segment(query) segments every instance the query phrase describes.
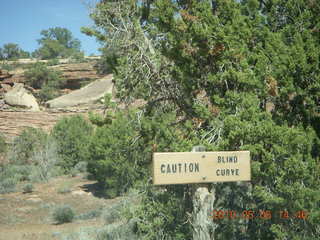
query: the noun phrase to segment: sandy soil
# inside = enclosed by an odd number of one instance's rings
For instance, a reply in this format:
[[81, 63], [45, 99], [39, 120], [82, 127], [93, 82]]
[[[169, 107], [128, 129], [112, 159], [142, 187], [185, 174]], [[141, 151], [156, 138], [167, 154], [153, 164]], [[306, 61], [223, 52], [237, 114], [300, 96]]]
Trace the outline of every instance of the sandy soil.
[[[95, 229], [103, 226], [104, 222], [101, 217], [98, 217], [86, 220], [75, 219], [72, 223], [57, 224], [53, 221], [51, 213], [57, 205], [66, 204], [70, 205], [75, 210], [75, 216], [95, 210], [101, 207], [106, 207], [119, 201], [121, 198], [113, 199], [105, 199], [100, 197], [96, 187], [96, 182], [85, 179], [82, 176], [72, 177], [63, 176], [52, 180], [48, 183], [44, 183], [34, 184], [34, 191], [31, 193], [24, 193], [20, 191], [15, 193], [4, 194], [0, 194], [0, 240], [26, 240], [63, 239], [62, 236], [78, 232], [82, 229]], [[58, 193], [62, 187], [66, 187], [71, 191], [66, 193]]]

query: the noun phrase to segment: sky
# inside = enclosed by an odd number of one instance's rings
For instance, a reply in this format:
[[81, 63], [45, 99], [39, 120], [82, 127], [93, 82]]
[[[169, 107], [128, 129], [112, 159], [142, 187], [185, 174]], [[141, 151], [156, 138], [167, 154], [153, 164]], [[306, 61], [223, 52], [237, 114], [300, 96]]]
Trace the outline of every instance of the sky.
[[98, 0], [0, 0], [1, 13], [0, 14], [0, 47], [7, 43], [15, 43], [19, 45], [19, 47], [26, 51], [32, 52], [39, 47], [37, 40], [41, 38], [40, 31], [54, 27], [61, 27], [66, 28], [71, 31], [74, 37], [80, 40], [81, 44], [81, 49], [88, 55], [92, 54], [99, 55], [98, 49], [100, 46], [94, 37], [87, 36], [81, 33], [80, 28], [83, 26], [93, 26], [94, 24], [89, 15], [89, 6], [93, 6]]

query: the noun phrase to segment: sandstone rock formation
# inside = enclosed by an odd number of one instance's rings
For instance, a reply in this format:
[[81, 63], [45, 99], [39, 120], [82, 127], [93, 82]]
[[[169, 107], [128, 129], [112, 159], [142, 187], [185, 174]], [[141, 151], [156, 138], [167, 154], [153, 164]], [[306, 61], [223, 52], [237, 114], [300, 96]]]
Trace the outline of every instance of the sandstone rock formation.
[[79, 89], [83, 83], [101, 78], [102, 76], [98, 74], [94, 67], [94, 66], [96, 62], [87, 62], [83, 63], [63, 64], [62, 64], [49, 67], [52, 69], [57, 70], [62, 72], [62, 75], [67, 81], [65, 88], [72, 89]]
[[76, 90], [66, 95], [64, 95], [54, 99], [47, 102], [45, 103], [51, 108], [63, 108], [76, 106], [84, 104], [88, 104], [93, 103], [97, 101], [101, 98], [107, 93], [113, 94], [112, 93], [113, 90], [112, 75], [109, 75], [101, 79], [97, 80], [82, 88], [78, 90]]
[[[81, 86], [89, 81], [95, 80], [100, 78], [104, 76], [99, 75], [94, 67], [97, 61], [94, 60], [89, 62], [79, 63], [67, 63], [66, 60], [63, 62], [61, 58], [60, 62], [65, 64], [54, 65], [56, 66], [50, 66], [49, 68], [62, 72], [62, 76], [67, 80], [66, 86], [64, 87], [71, 89], [79, 89]], [[9, 72], [0, 68], [0, 83], [13, 85], [15, 83], [24, 83], [25, 81], [24, 73], [25, 69], [19, 68]], [[28, 62], [23, 62], [21, 63], [30, 63]]]
[[40, 111], [39, 105], [38, 104], [34, 96], [33, 95], [28, 93], [21, 83], [16, 83], [13, 88], [4, 95], [4, 99], [7, 104], [13, 106], [24, 107], [28, 108], [32, 111]]
[[1, 90], [2, 88], [4, 92], [7, 92], [11, 90], [11, 85], [7, 84], [0, 84]]
[[50, 131], [54, 125], [59, 119], [73, 115], [78, 113], [72, 113], [44, 112], [40, 112], [22, 111], [16, 112], [18, 111], [0, 111], [0, 131], [6, 138], [7, 142], [12, 142], [13, 138], [18, 135], [27, 127], [31, 127], [40, 128], [46, 131]]
[[12, 77], [12, 73], [11, 75], [7, 70], [0, 69], [0, 81], [4, 80], [4, 79]]

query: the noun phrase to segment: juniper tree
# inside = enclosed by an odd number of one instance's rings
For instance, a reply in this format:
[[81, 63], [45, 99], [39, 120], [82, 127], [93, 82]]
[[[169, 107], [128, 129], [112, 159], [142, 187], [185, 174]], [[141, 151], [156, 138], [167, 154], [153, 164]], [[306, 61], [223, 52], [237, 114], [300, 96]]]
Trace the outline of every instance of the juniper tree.
[[[96, 24], [96, 28], [82, 28], [87, 34], [95, 36], [103, 43], [104, 52], [111, 55], [103, 57], [113, 72], [118, 95], [125, 103], [141, 97], [147, 101], [144, 111], [145, 123], [141, 128], [141, 135], [147, 146], [158, 143], [160, 151], [189, 151], [190, 144], [205, 143], [207, 150], [251, 150], [252, 180], [249, 184], [224, 183], [216, 186], [218, 196], [216, 207], [238, 211], [252, 209], [257, 213], [261, 210], [272, 210], [272, 219], [264, 220], [257, 219], [221, 221], [214, 235], [219, 239], [315, 239], [319, 236], [320, 194], [318, 189], [320, 172], [319, 157], [320, 83], [319, 79], [320, 35], [319, 3], [311, 0], [286, 1], [278, 0], [247, 0], [187, 1], [153, 0], [143, 1], [126, 0], [122, 1], [102, 1], [97, 4], [91, 15]], [[140, 231], [153, 239], [152, 228], [159, 225], [178, 239], [179, 232], [187, 230], [174, 225], [178, 213], [172, 209], [171, 214], [164, 210], [165, 203], [154, 198], [150, 205], [144, 204], [144, 212], [151, 222], [149, 228], [145, 224], [140, 225]], [[181, 198], [180, 206], [185, 205], [180, 211], [188, 211], [189, 207], [184, 197], [187, 188], [180, 187], [166, 187], [172, 194], [170, 209], [178, 206], [176, 199]], [[288, 211], [291, 215], [301, 211], [310, 213], [307, 219], [280, 219], [280, 211]], [[154, 222], [155, 216], [162, 212], [170, 215], [171, 222]], [[162, 210], [156, 213], [145, 208], [158, 202]], [[183, 238], [190, 238], [188, 231]], [[169, 130], [173, 134], [163, 134]], [[182, 224], [183, 220], [175, 223]]]

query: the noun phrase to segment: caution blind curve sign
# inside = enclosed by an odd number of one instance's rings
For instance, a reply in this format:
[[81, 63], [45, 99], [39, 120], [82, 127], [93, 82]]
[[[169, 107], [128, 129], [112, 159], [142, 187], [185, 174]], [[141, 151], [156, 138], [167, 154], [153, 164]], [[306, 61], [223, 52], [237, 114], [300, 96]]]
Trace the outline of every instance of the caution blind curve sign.
[[222, 152], [178, 152], [158, 153], [154, 153], [153, 158], [153, 182], [155, 185], [170, 184], [203, 183], [214, 182], [249, 181], [251, 178], [250, 163], [250, 151], [224, 151]]

